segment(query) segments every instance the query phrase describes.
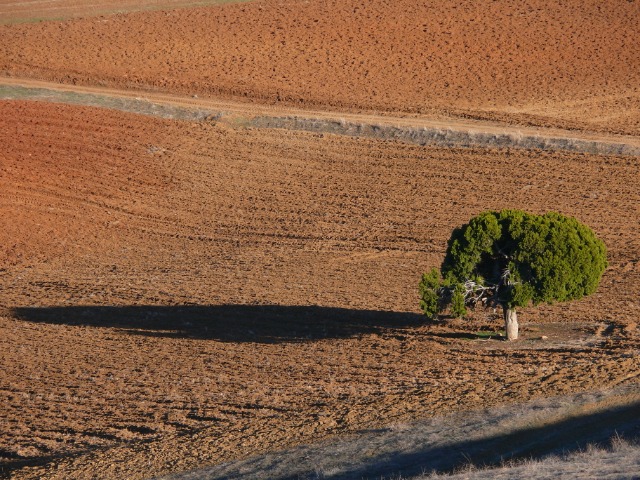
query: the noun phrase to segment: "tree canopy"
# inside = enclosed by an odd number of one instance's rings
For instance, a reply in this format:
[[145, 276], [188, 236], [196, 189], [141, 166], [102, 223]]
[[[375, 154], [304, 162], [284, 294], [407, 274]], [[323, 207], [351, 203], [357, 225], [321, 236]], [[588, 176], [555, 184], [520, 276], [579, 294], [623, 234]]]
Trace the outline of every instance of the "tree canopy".
[[460, 316], [465, 315], [467, 306], [473, 307], [479, 303], [489, 306], [500, 306], [507, 309], [545, 302], [564, 301], [581, 298], [594, 292], [607, 265], [605, 244], [595, 236], [590, 228], [572, 218], [553, 212], [542, 215], [536, 215], [517, 210], [485, 211], [473, 218], [468, 223], [454, 230], [449, 240], [445, 257], [439, 272], [435, 269], [423, 275], [420, 285], [421, 307], [427, 317], [434, 317], [450, 305], [453, 314]]

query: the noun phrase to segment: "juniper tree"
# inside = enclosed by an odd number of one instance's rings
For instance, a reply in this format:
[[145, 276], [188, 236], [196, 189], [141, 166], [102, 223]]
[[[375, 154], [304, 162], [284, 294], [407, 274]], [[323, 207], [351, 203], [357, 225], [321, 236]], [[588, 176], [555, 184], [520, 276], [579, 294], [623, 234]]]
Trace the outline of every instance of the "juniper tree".
[[516, 210], [486, 211], [471, 219], [468, 224], [454, 230], [449, 240], [445, 257], [440, 270], [434, 269], [423, 275], [420, 284], [421, 308], [427, 317], [434, 318], [448, 307], [455, 316], [465, 316], [467, 307], [483, 306], [496, 308], [502, 307], [508, 340], [518, 339], [518, 329], [516, 308], [543, 302], [566, 301], [580, 298], [594, 292], [607, 265], [605, 245], [590, 229], [573, 218], [553, 212], [542, 215], [535, 215]]

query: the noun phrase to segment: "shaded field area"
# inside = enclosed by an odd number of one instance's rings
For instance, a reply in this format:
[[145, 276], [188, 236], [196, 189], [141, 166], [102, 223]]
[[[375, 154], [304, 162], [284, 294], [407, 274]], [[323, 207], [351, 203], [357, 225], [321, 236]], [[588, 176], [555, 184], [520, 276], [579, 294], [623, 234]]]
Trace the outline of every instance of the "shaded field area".
[[101, 85], [119, 88], [232, 98], [254, 102], [343, 110], [368, 110], [485, 118], [505, 122], [638, 135], [640, 131], [640, 56], [635, 46], [640, 19], [639, 2], [568, 1], [560, 4], [540, 0], [526, 4], [513, 0], [483, 2], [388, 0], [335, 0], [320, 2], [268, 0], [228, 5], [132, 13], [99, 18], [0, 26], [0, 75], [36, 78], [70, 84]]
[[129, 330], [132, 334], [208, 340], [237, 343], [241, 342], [260, 343], [303, 342], [316, 340], [349, 338], [424, 324], [422, 316], [412, 312], [395, 312], [356, 310], [311, 306], [260, 305], [164, 306], [138, 306], [119, 307], [62, 306], [58, 307], [23, 307], [12, 309], [12, 315], [20, 319], [37, 323], [113, 328]]
[[[0, 387], [0, 451], [3, 473], [19, 478], [141, 478], [205, 466], [393, 423], [579, 391], [636, 383], [640, 337], [637, 327], [640, 241], [636, 229], [640, 216], [636, 158], [508, 149], [447, 149], [365, 138], [162, 119], [96, 108], [5, 100], [0, 103], [0, 359], [3, 375]], [[441, 262], [451, 230], [484, 209], [511, 207], [539, 213], [550, 210], [577, 216], [608, 244], [610, 266], [597, 293], [581, 301], [522, 310], [522, 341], [512, 344], [484, 338], [476, 332], [500, 329], [501, 319], [491, 311], [477, 312], [466, 322], [425, 323], [417, 313], [417, 282], [421, 273]]]
[[417, 478], [460, 480], [506, 480], [514, 478], [528, 478], [532, 480], [553, 480], [557, 479], [578, 480], [589, 480], [593, 478], [636, 478], [637, 466], [640, 462], [640, 448], [637, 444], [629, 443], [624, 440], [614, 440], [611, 447], [601, 448], [587, 447], [585, 450], [566, 455], [553, 456], [542, 460], [525, 462], [513, 465], [507, 465], [493, 469], [482, 469], [472, 468], [468, 471], [448, 476], [441, 476], [427, 475]]

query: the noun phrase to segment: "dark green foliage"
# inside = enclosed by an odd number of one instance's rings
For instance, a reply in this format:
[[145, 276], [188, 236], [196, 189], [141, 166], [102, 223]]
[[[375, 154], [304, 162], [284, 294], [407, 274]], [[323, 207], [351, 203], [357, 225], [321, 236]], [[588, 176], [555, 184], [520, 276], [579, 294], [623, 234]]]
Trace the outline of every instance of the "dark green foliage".
[[590, 229], [573, 218], [553, 212], [542, 215], [534, 215], [517, 210], [486, 211], [470, 220], [468, 224], [454, 230], [448, 244], [446, 255], [441, 268], [442, 280], [432, 270], [428, 283], [421, 282], [420, 286], [423, 303], [429, 305], [429, 317], [436, 304], [439, 312], [450, 303], [454, 315], [464, 315], [464, 306], [477, 304], [479, 297], [483, 303], [513, 308], [534, 303], [572, 300], [594, 293], [607, 264], [605, 246]]
[[423, 274], [422, 279], [419, 285], [419, 289], [421, 298], [420, 303], [420, 307], [424, 314], [431, 319], [435, 318], [437, 315], [439, 310], [439, 298], [438, 291], [440, 287], [440, 275], [437, 269], [435, 267], [428, 273]]
[[465, 303], [465, 290], [463, 284], [458, 284], [454, 286], [453, 291], [451, 297], [451, 312], [457, 317], [461, 317], [466, 315], [467, 311]]

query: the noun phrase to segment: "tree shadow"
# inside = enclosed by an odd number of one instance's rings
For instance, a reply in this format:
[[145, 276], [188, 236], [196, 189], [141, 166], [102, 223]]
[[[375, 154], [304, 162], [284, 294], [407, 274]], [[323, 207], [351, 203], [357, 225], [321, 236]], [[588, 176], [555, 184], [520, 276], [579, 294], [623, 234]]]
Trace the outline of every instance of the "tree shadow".
[[183, 306], [78, 306], [16, 307], [11, 309], [12, 315], [28, 322], [116, 328], [140, 335], [219, 340], [219, 341], [268, 343], [283, 342], [297, 342], [331, 338], [345, 338], [387, 330], [402, 329], [423, 324], [425, 318], [417, 313], [350, 309], [314, 306], [247, 305], [187, 305]]

